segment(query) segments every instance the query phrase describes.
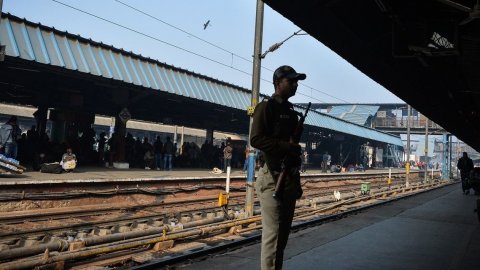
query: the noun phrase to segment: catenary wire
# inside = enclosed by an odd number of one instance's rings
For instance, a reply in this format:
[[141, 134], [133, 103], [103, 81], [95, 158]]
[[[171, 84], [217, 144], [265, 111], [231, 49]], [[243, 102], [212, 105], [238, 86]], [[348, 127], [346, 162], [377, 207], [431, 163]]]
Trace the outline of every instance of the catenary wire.
[[[96, 18], [103, 21], [107, 22], [116, 26], [146, 37], [175, 48], [194, 55], [217, 64], [224, 66], [242, 73], [249, 76], [252, 76], [252, 74], [248, 72], [242, 70], [226, 64], [211, 58], [192, 51], [181, 47], [171, 43], [165, 41], [150, 35], [131, 28], [110, 20], [104, 18], [76, 7], [70, 5], [57, 0], [50, 0], [59, 4]], [[309, 95], [300, 92], [296, 92], [299, 94], [309, 98], [314, 99], [320, 102], [324, 102], [321, 100]], [[341, 99], [337, 98], [314, 88], [307, 86], [312, 90], [320, 92], [338, 100], [345, 101]], [[270, 81], [262, 78], [261, 80], [266, 82], [270, 82]]]
[[[113, 0], [133, 10], [142, 14], [155, 20], [171, 27], [186, 34], [195, 38], [216, 48], [228, 53], [232, 55], [232, 59], [234, 55], [235, 56], [241, 59], [250, 63], [254, 62], [250, 59], [246, 58], [226, 49], [193, 34], [161, 19], [144, 11], [134, 7], [119, 0]], [[351, 104], [351, 102], [345, 100], [334, 96], [323, 91], [314, 88], [310, 86], [303, 83], [299, 82], [299, 84], [308, 88], [311, 90], [318, 92], [335, 99], [343, 102]], [[263, 66], [260, 67], [273, 73], [274, 71], [273, 69]], [[311, 97], [310, 96], [303, 94], [305, 96]], [[233, 64], [233, 59], [232, 62]]]
[[236, 68], [228, 65], [221, 62], [200, 54], [173, 44], [160, 39], [150, 35], [131, 28], [115, 22], [104, 18], [94, 14], [75, 7], [62, 2], [57, 0], [50, 0], [67, 7], [96, 18], [114, 25], [146, 37], [162, 43], [175, 48], [194, 55], [204, 59], [218, 64], [235, 70], [245, 74], [251, 76], [251, 74], [242, 70]]

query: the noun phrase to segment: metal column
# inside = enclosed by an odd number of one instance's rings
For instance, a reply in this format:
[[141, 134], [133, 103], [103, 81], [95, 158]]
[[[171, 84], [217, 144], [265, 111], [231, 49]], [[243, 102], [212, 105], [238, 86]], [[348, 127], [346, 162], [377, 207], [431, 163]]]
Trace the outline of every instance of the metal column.
[[448, 165], [450, 159], [449, 158], [449, 139], [450, 135], [448, 134], [443, 134], [443, 144], [442, 163], [442, 180], [447, 180], [449, 179], [450, 171], [449, 173], [450, 167], [449, 163]]
[[[5, 45], [2, 45], [0, 41], [0, 62], [3, 62], [5, 57], [6, 51], [5, 53], [6, 48], [5, 50]], [[3, 4], [3, 0], [0, 0], [0, 25], [1, 23], [1, 17]]]
[[452, 160], [452, 147], [453, 149], [452, 138], [453, 137], [450, 133], [449, 140], [449, 148], [448, 163], [449, 175], [449, 179], [452, 179], [453, 177]]
[[[252, 84], [252, 88], [251, 107], [254, 108], [257, 104], [259, 99], [260, 85], [261, 58], [262, 44], [263, 27], [264, 5], [263, 0], [257, 0], [255, 29], [254, 54]], [[248, 160], [247, 183], [247, 188], [245, 210], [246, 217], [253, 216], [254, 191], [255, 165], [255, 150], [251, 147], [250, 141], [253, 118], [250, 116], [248, 146], [249, 152]]]
[[181, 139], [179, 149], [180, 156], [181, 155], [183, 154], [184, 136], [185, 132], [185, 128], [186, 127], [182, 126], [181, 131]]
[[428, 163], [429, 165], [428, 158], [428, 143], [429, 145], [428, 136], [428, 126], [429, 122], [428, 118], [426, 118], [425, 127], [425, 140], [424, 153], [425, 151], [424, 160], [425, 164], [424, 173], [424, 183], [428, 182]]
[[406, 170], [406, 180], [405, 184], [407, 188], [409, 186], [409, 182], [410, 164], [410, 125], [411, 111], [411, 107], [409, 104], [407, 107], [407, 141], [406, 158], [406, 162], [405, 166]]

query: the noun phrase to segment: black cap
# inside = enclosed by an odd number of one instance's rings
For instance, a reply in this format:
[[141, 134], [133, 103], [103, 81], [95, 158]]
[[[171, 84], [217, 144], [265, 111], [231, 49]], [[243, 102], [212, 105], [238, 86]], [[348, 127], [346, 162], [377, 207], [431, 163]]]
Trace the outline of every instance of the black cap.
[[273, 82], [274, 82], [279, 79], [284, 78], [300, 80], [302, 80], [306, 79], [306, 75], [303, 73], [297, 73], [292, 67], [285, 65], [284, 66], [280, 66], [280, 67], [276, 69], [273, 75]]

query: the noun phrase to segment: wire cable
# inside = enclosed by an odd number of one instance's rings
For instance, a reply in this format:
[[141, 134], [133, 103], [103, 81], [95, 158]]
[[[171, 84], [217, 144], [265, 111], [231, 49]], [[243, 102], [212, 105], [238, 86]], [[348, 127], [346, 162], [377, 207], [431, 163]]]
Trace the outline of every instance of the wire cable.
[[[212, 62], [220, 65], [234, 70], [242, 73], [249, 76], [252, 76], [252, 74], [224, 63], [184, 48], [171, 43], [160, 39], [132, 28], [128, 27], [116, 22], [104, 18], [76, 7], [70, 5], [57, 0], [50, 0], [56, 3], [72, 9], [103, 21], [124, 29], [135, 33], [156, 41], [199, 57]], [[342, 99], [337, 98], [329, 94], [322, 91], [316, 89], [310, 86], [304, 85], [310, 89], [321, 93], [338, 100], [349, 103]], [[306, 97], [322, 102], [322, 101], [309, 95], [298, 92], [296, 92]], [[272, 82], [262, 78], [261, 81]], [[233, 54], [232, 52], [226, 51]], [[245, 60], [246, 58], [241, 57]], [[305, 84], [300, 83], [301, 85]]]
[[165, 41], [150, 35], [131, 28], [110, 20], [104, 18], [86, 11], [80, 9], [62, 2], [57, 0], [50, 0], [67, 7], [96, 18], [127, 30], [143, 36], [154, 40], [183, 51], [194, 55], [204, 59], [215, 63], [232, 69], [238, 71], [247, 75], [251, 76], [251, 74], [242, 70], [236, 68], [228, 65], [221, 62], [200, 54], [189, 50], [171, 43]]
[[216, 48], [228, 53], [241, 59], [248, 62], [252, 63], [252, 60], [248, 59], [237, 54], [233, 52], [219, 46], [202, 38], [195, 35], [165, 21], [158, 18], [146, 12], [136, 8], [123, 2], [119, 0], [113, 0], [125, 6], [142, 14], [162, 23], [195, 38]]
[[[233, 63], [233, 56], [237, 57], [249, 63], [253, 63], [252, 60], [241, 56], [231, 51], [226, 49], [206, 40], [191, 33], [183, 29], [178, 27], [159, 18], [135, 7], [125, 3], [119, 0], [114, 0], [114, 1], [127, 7], [137, 12], [153, 19], [164, 24], [184, 33], [197, 39], [216, 48], [228, 53], [232, 55], [232, 65]], [[327, 96], [346, 103], [352, 103], [342, 99], [338, 98], [323, 91], [314, 88], [310, 86], [303, 83], [298, 83], [312, 90], [323, 94]], [[264, 58], [266, 54], [278, 48], [281, 44], [277, 43], [274, 45], [261, 56]], [[301, 30], [299, 30], [285, 40], [280, 43], [284, 44], [283, 43], [287, 40], [294, 36], [299, 34]], [[274, 71], [273, 69], [263, 66], [260, 67], [273, 73]], [[311, 96], [303, 95], [309, 97]], [[275, 49], [272, 49], [273, 46]]]

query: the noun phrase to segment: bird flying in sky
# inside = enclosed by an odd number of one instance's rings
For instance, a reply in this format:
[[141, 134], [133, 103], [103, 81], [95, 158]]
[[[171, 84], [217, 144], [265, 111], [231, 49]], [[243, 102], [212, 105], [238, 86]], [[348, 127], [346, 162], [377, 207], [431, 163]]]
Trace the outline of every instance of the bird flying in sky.
[[206, 30], [206, 29], [210, 24], [210, 20], [209, 20], [202, 26], [204, 26], [204, 30]]

